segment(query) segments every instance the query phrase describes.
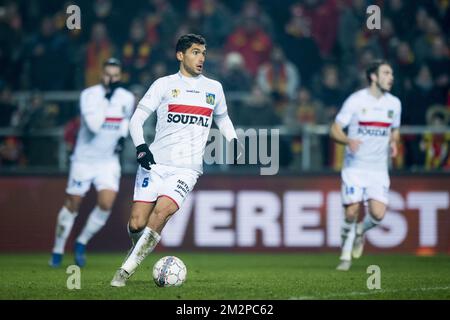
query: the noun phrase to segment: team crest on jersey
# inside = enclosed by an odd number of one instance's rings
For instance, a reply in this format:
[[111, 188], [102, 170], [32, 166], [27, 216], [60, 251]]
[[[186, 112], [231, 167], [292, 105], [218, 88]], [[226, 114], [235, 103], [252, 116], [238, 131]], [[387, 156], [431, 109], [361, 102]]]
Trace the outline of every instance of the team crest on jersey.
[[388, 118], [391, 118], [392, 120], [394, 113], [394, 111], [392, 110], [388, 110]]
[[206, 103], [212, 105], [216, 104], [215, 103], [215, 94], [210, 93], [206, 93]]
[[172, 89], [172, 97], [174, 98], [178, 97], [178, 96], [180, 93], [180, 89]]

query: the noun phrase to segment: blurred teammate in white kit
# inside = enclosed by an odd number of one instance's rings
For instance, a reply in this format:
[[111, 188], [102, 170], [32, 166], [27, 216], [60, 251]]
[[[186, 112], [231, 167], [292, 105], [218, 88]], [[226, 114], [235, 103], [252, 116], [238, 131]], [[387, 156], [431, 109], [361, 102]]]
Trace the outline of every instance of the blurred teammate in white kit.
[[74, 151], [71, 157], [71, 164], [64, 204], [58, 215], [55, 236], [55, 241], [49, 266], [59, 267], [62, 262], [65, 244], [72, 228], [83, 198], [93, 183], [97, 192], [97, 204], [90, 214], [81, 234], [77, 237], [74, 251], [76, 264], [82, 268], [86, 263], [85, 251], [87, 243], [105, 224], [110, 215], [119, 187], [121, 172], [119, 157], [124, 145], [128, 132], [129, 121], [134, 110], [135, 102], [134, 95], [129, 91], [121, 87], [120, 81], [122, 73], [120, 61], [114, 58], [109, 58], [103, 65], [101, 84], [95, 85], [82, 91], [80, 98], [81, 123]]
[[[376, 60], [366, 69], [366, 76], [370, 87], [355, 92], [345, 101], [332, 126], [330, 135], [336, 142], [346, 145], [344, 162], [341, 174], [342, 181], [341, 190], [341, 196], [345, 211], [345, 215], [341, 230], [342, 243], [341, 261], [336, 270], [345, 271], [350, 270], [352, 258], [359, 258], [363, 251], [365, 233], [379, 224], [384, 217], [387, 207], [390, 182], [388, 171], [388, 162], [389, 150], [392, 157], [397, 156], [397, 147], [400, 137], [399, 131], [401, 112], [401, 103], [398, 98], [389, 93], [392, 87], [394, 78], [391, 66], [386, 61]], [[368, 212], [360, 223], [356, 223], [361, 203], [367, 200]], [[342, 130], [348, 126], [348, 135]]]

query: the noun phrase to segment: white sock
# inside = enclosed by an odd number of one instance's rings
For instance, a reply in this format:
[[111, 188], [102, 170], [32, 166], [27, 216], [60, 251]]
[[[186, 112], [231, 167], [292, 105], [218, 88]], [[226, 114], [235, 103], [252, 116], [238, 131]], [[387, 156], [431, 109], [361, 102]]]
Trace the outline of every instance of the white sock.
[[128, 234], [132, 241], [132, 244], [134, 247], [144, 232], [145, 229], [143, 229], [139, 231], [133, 232], [131, 231], [129, 223], [127, 225], [127, 230]]
[[381, 220], [378, 220], [374, 218], [371, 214], [367, 213], [364, 218], [363, 222], [359, 224], [358, 229], [358, 233], [364, 233], [369, 230], [375, 227], [380, 224]]
[[153, 250], [159, 242], [161, 238], [159, 234], [148, 227], [146, 227], [141, 237], [140, 237], [131, 253], [123, 264], [121, 268], [125, 270], [127, 273], [132, 274], [150, 252], [154, 251]]
[[102, 210], [100, 207], [96, 206], [91, 212], [87, 221], [87, 222], [78, 238], [77, 237], [77, 242], [86, 245], [91, 238], [105, 225], [110, 215], [111, 210]]
[[53, 249], [53, 253], [63, 254], [66, 241], [70, 233], [74, 223], [77, 213], [71, 213], [64, 205], [59, 212], [57, 219], [57, 222], [55, 234], [55, 241]]
[[341, 237], [342, 235], [344, 241], [343, 242], [340, 260], [345, 260], [350, 261], [351, 259], [351, 254], [354, 240], [355, 236], [356, 223], [354, 222], [349, 222], [344, 219], [341, 229]]

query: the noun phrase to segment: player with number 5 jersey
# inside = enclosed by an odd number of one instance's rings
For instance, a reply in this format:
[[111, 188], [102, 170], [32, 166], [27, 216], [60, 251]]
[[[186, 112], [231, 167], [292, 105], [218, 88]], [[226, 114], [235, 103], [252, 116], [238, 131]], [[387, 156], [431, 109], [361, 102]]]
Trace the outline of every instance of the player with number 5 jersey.
[[[133, 245], [127, 257], [111, 281], [112, 287], [122, 287], [149, 253], [155, 248], [161, 238], [160, 234], [168, 220], [182, 205], [188, 195], [193, 189], [202, 171], [203, 155], [213, 119], [223, 135], [235, 148], [235, 156], [239, 145], [233, 125], [228, 115], [224, 93], [220, 83], [202, 75], [206, 54], [206, 40], [201, 36], [193, 34], [181, 36], [176, 45], [176, 57], [181, 68], [178, 73], [157, 79], [151, 86], [139, 103], [130, 123], [130, 133], [136, 148], [137, 161], [140, 165], [137, 171], [134, 195], [134, 203], [128, 225], [128, 231]], [[157, 121], [154, 141], [148, 146], [144, 139], [143, 124], [152, 113], [156, 113]]]

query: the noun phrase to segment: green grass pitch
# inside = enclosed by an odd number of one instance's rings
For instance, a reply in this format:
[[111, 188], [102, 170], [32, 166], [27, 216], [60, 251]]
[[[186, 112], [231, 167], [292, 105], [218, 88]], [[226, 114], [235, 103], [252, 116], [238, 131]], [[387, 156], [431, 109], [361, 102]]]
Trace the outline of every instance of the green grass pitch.
[[[104, 254], [94, 253], [88, 254], [88, 265], [81, 270], [81, 290], [69, 290], [66, 285], [67, 277], [66, 269], [72, 262], [72, 255], [68, 254], [64, 257], [63, 266], [57, 270], [47, 266], [48, 254], [0, 254], [0, 299], [166, 299], [173, 300], [242, 299], [281, 300], [298, 299], [450, 299], [450, 255], [439, 255], [432, 257], [419, 257], [411, 255], [366, 255], [354, 262], [352, 269], [347, 272], [334, 271], [339, 255], [328, 253], [295, 254], [217, 253], [158, 252], [150, 255], [143, 263], [124, 288], [110, 288], [109, 283], [125, 254]], [[188, 270], [187, 280], [180, 288], [157, 288], [151, 278], [151, 268], [160, 257], [172, 254], [178, 256], [186, 263]], [[371, 265], [379, 265], [381, 272], [381, 289], [368, 290], [367, 285], [368, 274], [367, 267]]]

